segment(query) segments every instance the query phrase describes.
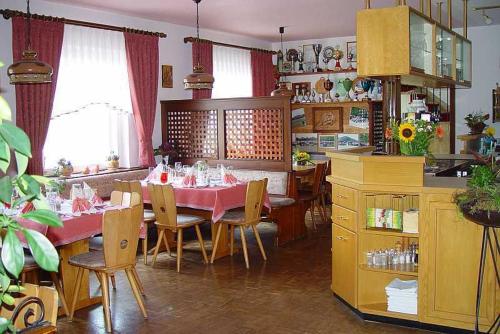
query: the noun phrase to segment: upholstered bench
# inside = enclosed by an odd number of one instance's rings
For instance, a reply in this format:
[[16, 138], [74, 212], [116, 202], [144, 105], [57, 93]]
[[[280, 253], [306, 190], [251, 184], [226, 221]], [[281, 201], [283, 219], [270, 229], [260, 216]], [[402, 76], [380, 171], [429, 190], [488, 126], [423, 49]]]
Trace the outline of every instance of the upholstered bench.
[[64, 181], [65, 185], [62, 196], [66, 198], [70, 197], [71, 188], [73, 184], [80, 184], [85, 182], [92, 188], [96, 189], [98, 195], [102, 198], [109, 198], [114, 186], [114, 181], [116, 179], [129, 181], [134, 180], [142, 180], [146, 178], [148, 174], [148, 169], [134, 169], [136, 170], [117, 171], [117, 172], [98, 174], [93, 174], [79, 177], [65, 178], [59, 179]]

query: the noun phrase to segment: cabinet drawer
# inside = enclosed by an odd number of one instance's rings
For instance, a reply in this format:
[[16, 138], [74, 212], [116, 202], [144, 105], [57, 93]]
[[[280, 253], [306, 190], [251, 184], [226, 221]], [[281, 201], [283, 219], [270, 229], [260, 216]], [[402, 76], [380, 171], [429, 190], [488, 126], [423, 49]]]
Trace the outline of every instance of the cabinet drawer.
[[357, 209], [357, 200], [356, 196], [357, 194], [356, 190], [337, 184], [333, 184], [333, 203], [340, 206], [356, 211]]
[[355, 232], [357, 231], [357, 213], [353, 211], [346, 209], [345, 208], [334, 204], [332, 211], [332, 221], [336, 224]]
[[357, 245], [356, 235], [352, 232], [340, 226], [333, 224], [332, 235], [333, 235], [332, 250], [332, 291], [352, 306], [356, 307], [356, 279], [357, 275], [356, 271], [357, 267], [356, 260], [356, 243]]

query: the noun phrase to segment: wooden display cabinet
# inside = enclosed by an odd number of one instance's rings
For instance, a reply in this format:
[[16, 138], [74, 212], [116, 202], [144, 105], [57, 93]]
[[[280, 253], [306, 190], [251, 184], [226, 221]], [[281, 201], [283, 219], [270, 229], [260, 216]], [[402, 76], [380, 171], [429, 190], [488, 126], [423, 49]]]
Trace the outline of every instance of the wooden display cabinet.
[[367, 9], [357, 12], [357, 23], [358, 75], [365, 77], [378, 77], [401, 76], [401, 84], [429, 87], [442, 87], [459, 85], [466, 87], [471, 87], [472, 76], [471, 71], [471, 42], [465, 38], [412, 8], [408, 6], [398, 6], [386, 8]]

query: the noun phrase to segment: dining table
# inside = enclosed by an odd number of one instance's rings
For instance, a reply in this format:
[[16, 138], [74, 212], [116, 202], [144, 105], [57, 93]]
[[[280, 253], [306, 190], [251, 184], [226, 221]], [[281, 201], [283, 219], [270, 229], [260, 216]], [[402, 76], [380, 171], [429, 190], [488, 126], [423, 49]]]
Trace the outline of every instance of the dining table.
[[[190, 214], [200, 216], [211, 222], [211, 242], [206, 242], [206, 248], [210, 249], [215, 241], [216, 232], [221, 219], [226, 211], [245, 207], [247, 183], [243, 182], [238, 182], [237, 184], [226, 186], [208, 186], [192, 187], [174, 186], [174, 192], [178, 213]], [[215, 259], [230, 255], [229, 235], [227, 227], [221, 229], [221, 233]], [[151, 201], [147, 186], [147, 181], [142, 181], [143, 197], [144, 204], [151, 204]], [[267, 191], [266, 191], [263, 205], [270, 211], [271, 205]], [[173, 240], [173, 235], [171, 232], [168, 238], [170, 244]]]

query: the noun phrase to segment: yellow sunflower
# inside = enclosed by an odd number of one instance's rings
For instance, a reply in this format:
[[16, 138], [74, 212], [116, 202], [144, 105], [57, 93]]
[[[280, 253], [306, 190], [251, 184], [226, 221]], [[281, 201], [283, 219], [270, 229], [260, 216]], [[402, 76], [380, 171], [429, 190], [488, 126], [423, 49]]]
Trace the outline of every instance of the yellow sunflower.
[[406, 143], [411, 142], [415, 139], [415, 135], [416, 131], [415, 127], [412, 124], [408, 123], [404, 123], [399, 126], [399, 139]]

